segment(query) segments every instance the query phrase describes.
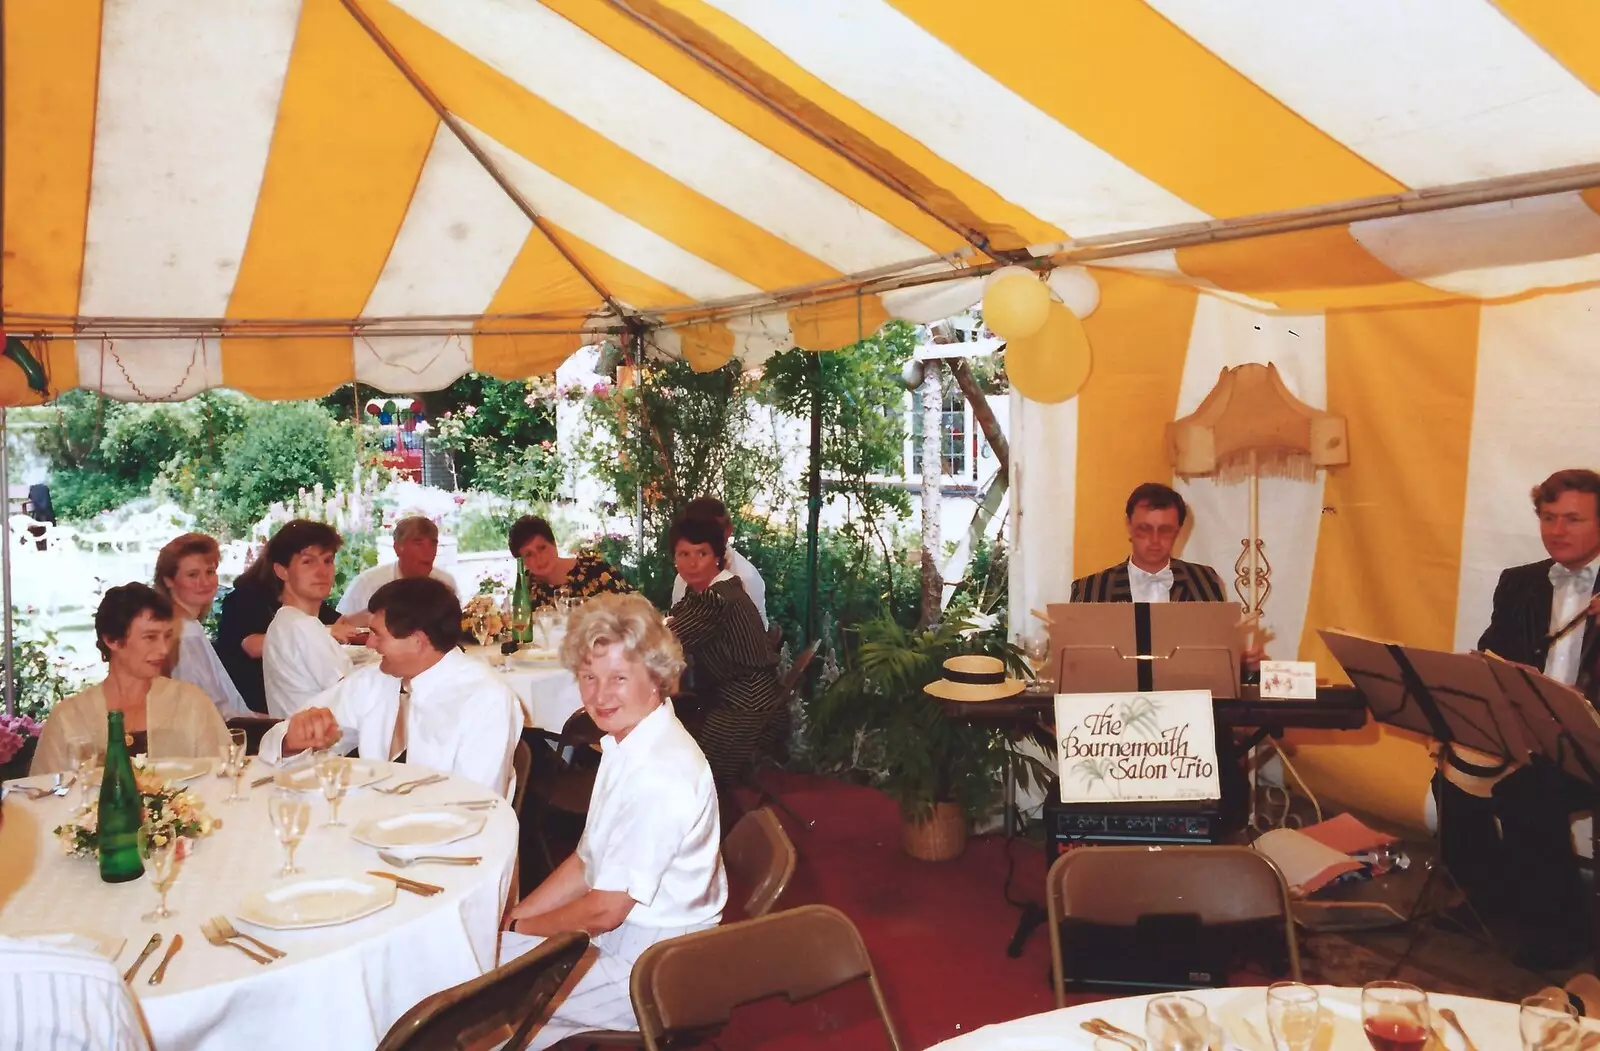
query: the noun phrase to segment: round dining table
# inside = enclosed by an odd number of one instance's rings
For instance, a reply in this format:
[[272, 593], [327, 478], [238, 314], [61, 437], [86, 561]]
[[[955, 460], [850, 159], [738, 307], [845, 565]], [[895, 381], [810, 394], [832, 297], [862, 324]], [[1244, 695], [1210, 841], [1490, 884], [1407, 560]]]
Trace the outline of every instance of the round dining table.
[[509, 655], [501, 654], [498, 645], [484, 646], [467, 645], [464, 649], [467, 655], [490, 665], [502, 676], [518, 697], [523, 709], [525, 726], [555, 735], [560, 733], [567, 719], [583, 707], [575, 676], [562, 665], [553, 653], [530, 657], [521, 653]]
[[[1141, 1038], [1145, 1036], [1145, 1010], [1152, 996], [1135, 996], [1093, 1002], [990, 1025], [933, 1045], [928, 1051], [1132, 1051], [1133, 1042], [1090, 1034], [1082, 1024], [1100, 1019]], [[1518, 1005], [1457, 995], [1429, 994], [1435, 1033], [1448, 1051], [1467, 1051], [1466, 1041], [1439, 1015], [1440, 1009], [1451, 1008], [1478, 1051], [1510, 1051], [1521, 1048]], [[1211, 1022], [1221, 1030], [1222, 1042], [1212, 1047], [1229, 1051], [1274, 1051], [1266, 1020], [1266, 987], [1191, 990], [1181, 993], [1205, 1003]], [[1314, 1051], [1372, 1051], [1361, 1025], [1361, 989], [1319, 985], [1320, 1023]], [[1595, 1021], [1584, 1021], [1585, 1032], [1598, 1027]], [[1429, 1045], [1430, 1049], [1439, 1047], [1438, 1039]]]
[[[60, 938], [70, 932], [73, 945], [94, 943], [125, 972], [155, 932], [164, 943], [130, 981], [157, 1051], [268, 1048], [341, 1051], [375, 1047], [392, 1023], [420, 999], [493, 969], [517, 847], [519, 827], [508, 803], [474, 782], [452, 777], [399, 796], [376, 791], [436, 772], [416, 765], [374, 764], [383, 780], [351, 791], [339, 810], [346, 827], [326, 827], [330, 808], [318, 792], [307, 792], [312, 822], [295, 855], [304, 876], [280, 877], [283, 854], [271, 827], [267, 802], [278, 788], [249, 784], [270, 772], [252, 763], [244, 780], [245, 801], [225, 802], [231, 783], [208, 772], [187, 782], [222, 826], [193, 845], [168, 893], [171, 918], [146, 922], [159, 898], [149, 876], [120, 885], [101, 882], [94, 859], [66, 855], [52, 829], [73, 818], [78, 793], [34, 799], [10, 791], [0, 832], [0, 935]], [[307, 929], [274, 929], [245, 922], [246, 899], [256, 892], [282, 896], [291, 879], [358, 877], [375, 870], [443, 887], [428, 897], [397, 888], [391, 903], [359, 919]], [[450, 844], [392, 850], [403, 858], [424, 854], [480, 857], [478, 865], [390, 865], [351, 834], [363, 820], [405, 818], [465, 803], [449, 813], [483, 816], [482, 830]], [[201, 923], [218, 915], [287, 955], [263, 966], [235, 948], [211, 944], [202, 934]], [[148, 981], [178, 934], [183, 941], [159, 986]], [[31, 778], [20, 784], [45, 784], [48, 778]]]

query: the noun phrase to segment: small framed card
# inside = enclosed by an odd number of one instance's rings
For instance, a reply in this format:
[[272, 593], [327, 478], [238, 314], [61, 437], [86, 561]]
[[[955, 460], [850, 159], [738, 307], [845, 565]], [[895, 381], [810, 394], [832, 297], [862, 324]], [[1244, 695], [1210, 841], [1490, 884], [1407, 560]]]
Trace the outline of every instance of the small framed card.
[[1315, 699], [1317, 695], [1316, 663], [1307, 661], [1278, 661], [1266, 660], [1260, 664], [1260, 696], [1265, 699]]

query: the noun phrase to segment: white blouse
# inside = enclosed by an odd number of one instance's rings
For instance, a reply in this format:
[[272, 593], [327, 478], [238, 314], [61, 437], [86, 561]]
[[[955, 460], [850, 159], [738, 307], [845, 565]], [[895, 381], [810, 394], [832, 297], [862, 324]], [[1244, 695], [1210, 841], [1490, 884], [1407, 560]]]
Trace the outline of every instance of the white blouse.
[[170, 678], [195, 685], [209, 696], [224, 719], [255, 714], [247, 707], [199, 621], [185, 617], [180, 619], [182, 624], [177, 662], [172, 671]]

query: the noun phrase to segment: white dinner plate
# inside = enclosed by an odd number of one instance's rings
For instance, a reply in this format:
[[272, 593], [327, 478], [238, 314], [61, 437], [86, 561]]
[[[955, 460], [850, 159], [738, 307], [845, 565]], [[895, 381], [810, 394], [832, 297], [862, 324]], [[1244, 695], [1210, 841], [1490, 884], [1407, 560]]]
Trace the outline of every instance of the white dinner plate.
[[158, 776], [171, 783], [182, 783], [201, 777], [211, 772], [213, 764], [209, 759], [166, 758], [164, 759], [146, 759], [144, 765], [145, 770]]
[[484, 828], [486, 818], [483, 813], [446, 808], [421, 809], [363, 821], [352, 830], [352, 837], [358, 841], [379, 848], [427, 847], [451, 843], [477, 834]]
[[90, 929], [36, 929], [10, 933], [6, 936], [20, 940], [31, 941], [50, 946], [75, 949], [100, 955], [109, 960], [115, 960], [124, 947], [125, 938]]
[[344, 649], [354, 667], [360, 667], [380, 661], [382, 655], [373, 649], [364, 645], [344, 645]]
[[[280, 771], [275, 777], [274, 782], [277, 787], [293, 791], [319, 791], [320, 787], [314, 764], [307, 764], [293, 770]], [[362, 760], [352, 760], [348, 789], [360, 788], [380, 780], [389, 775], [388, 765]]]
[[552, 649], [538, 649], [530, 647], [525, 647], [519, 649], [510, 655], [510, 659], [521, 664], [546, 664], [559, 662], [560, 657], [559, 652]]
[[392, 882], [365, 875], [324, 877], [314, 876], [296, 878], [265, 890], [252, 893], [242, 901], [237, 914], [238, 918], [254, 925], [276, 930], [290, 930], [343, 924], [378, 912], [394, 903], [397, 887]]

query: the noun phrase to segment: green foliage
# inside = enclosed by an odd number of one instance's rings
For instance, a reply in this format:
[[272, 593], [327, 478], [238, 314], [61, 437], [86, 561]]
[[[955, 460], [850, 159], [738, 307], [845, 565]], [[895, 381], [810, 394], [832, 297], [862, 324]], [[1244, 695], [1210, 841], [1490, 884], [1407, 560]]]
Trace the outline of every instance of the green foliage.
[[50, 479], [52, 507], [58, 519], [67, 521], [88, 519], [108, 509], [119, 506], [144, 494], [146, 488], [137, 483], [110, 477], [96, 468], [56, 468]]
[[449, 389], [428, 397], [432, 431], [430, 441], [434, 447], [455, 453], [459, 487], [479, 489], [521, 501], [548, 502], [559, 494], [565, 469], [554, 446], [556, 432], [553, 379], [549, 377], [529, 382], [500, 380], [474, 373], [457, 380]]
[[979, 632], [959, 616], [947, 616], [941, 625], [928, 630], [910, 630], [886, 613], [862, 621], [855, 629], [854, 655], [838, 679], [810, 703], [806, 712], [813, 754], [823, 769], [861, 776], [895, 798], [907, 820], [925, 819], [935, 802], [958, 802], [969, 816], [981, 815], [994, 805], [1001, 773], [1012, 748], [1003, 734], [989, 726], [947, 718], [939, 701], [923, 692], [925, 686], [941, 677], [943, 661], [962, 653], [983, 653], [1003, 659], [1015, 675], [1026, 669], [1019, 652], [996, 632]]
[[42, 722], [58, 701], [83, 686], [67, 674], [67, 661], [61, 655], [61, 643], [56, 633], [37, 624], [32, 610], [17, 609], [13, 615], [13, 659], [12, 672], [17, 714]]
[[313, 402], [254, 403], [245, 411], [242, 430], [228, 444], [215, 482], [221, 517], [234, 533], [244, 533], [274, 502], [291, 499], [300, 488], [320, 483], [326, 486], [350, 477], [355, 463], [354, 440], [348, 427], [337, 424], [327, 410]]
[[508, 513], [481, 512], [473, 511], [463, 515], [455, 530], [459, 553], [505, 550], [508, 542], [509, 529], [516, 517]]

